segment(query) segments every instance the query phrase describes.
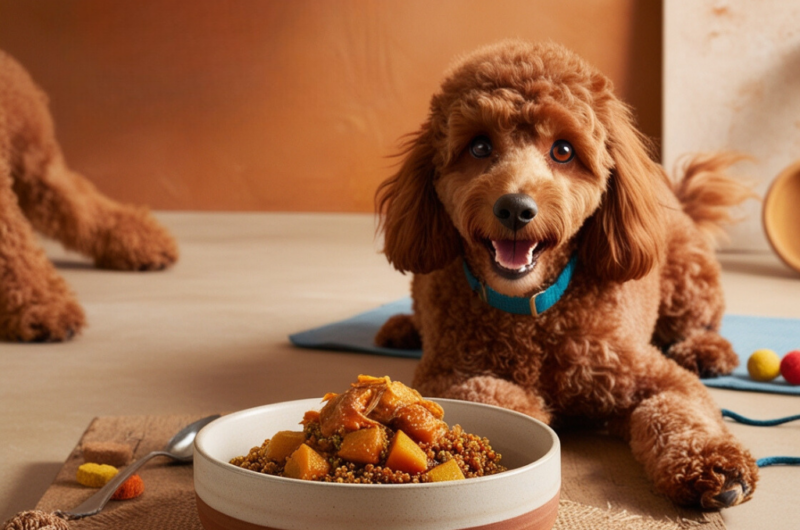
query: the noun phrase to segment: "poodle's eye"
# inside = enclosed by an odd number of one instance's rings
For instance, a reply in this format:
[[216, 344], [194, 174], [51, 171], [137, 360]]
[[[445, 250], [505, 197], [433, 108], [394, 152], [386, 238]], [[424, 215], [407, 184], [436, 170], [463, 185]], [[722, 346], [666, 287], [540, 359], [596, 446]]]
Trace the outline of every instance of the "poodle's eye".
[[550, 155], [553, 160], [559, 163], [564, 164], [569, 162], [575, 157], [575, 151], [572, 145], [567, 140], [557, 140], [551, 147]]
[[478, 136], [473, 139], [470, 144], [469, 150], [471, 155], [476, 158], [485, 158], [491, 155], [492, 151], [492, 146], [491, 141], [488, 137], [484, 136]]

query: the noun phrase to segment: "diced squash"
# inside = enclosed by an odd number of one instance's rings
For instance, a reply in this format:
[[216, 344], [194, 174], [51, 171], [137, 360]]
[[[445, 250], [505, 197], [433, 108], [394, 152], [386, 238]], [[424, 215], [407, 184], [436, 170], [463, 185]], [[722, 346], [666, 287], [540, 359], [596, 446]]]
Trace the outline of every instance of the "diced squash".
[[412, 474], [424, 472], [427, 468], [427, 455], [412, 439], [401, 430], [398, 430], [393, 438], [385, 465], [389, 468], [395, 471], [401, 471]]
[[381, 454], [387, 443], [385, 434], [383, 429], [379, 427], [374, 427], [359, 430], [349, 433], [344, 437], [339, 451], [338, 456], [347, 461], [363, 464], [375, 464], [379, 463]]
[[457, 463], [455, 459], [452, 459], [436, 466], [427, 472], [428, 479], [432, 482], [439, 482], [455, 480], [462, 480], [466, 478]]
[[330, 467], [326, 459], [306, 444], [301, 444], [297, 450], [293, 452], [287, 461], [284, 471], [284, 476], [292, 478], [307, 480], [313, 480], [328, 473]]
[[282, 463], [305, 441], [305, 436], [303, 432], [287, 431], [280, 431], [272, 437], [266, 447], [265, 454], [266, 458], [275, 462]]
[[430, 443], [437, 440], [449, 430], [445, 422], [437, 418], [424, 406], [418, 403], [404, 407], [398, 410], [392, 424], [395, 428], [407, 433], [410, 437], [418, 442]]

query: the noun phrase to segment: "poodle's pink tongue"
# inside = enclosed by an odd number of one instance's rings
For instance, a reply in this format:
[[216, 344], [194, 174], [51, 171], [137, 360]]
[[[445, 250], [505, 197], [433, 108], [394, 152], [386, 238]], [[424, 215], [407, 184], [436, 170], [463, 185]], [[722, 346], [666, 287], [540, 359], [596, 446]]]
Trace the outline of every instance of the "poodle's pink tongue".
[[493, 240], [492, 244], [495, 250], [495, 259], [499, 265], [507, 269], [518, 270], [531, 264], [533, 252], [539, 242], [533, 241], [519, 240], [515, 241], [511, 240]]

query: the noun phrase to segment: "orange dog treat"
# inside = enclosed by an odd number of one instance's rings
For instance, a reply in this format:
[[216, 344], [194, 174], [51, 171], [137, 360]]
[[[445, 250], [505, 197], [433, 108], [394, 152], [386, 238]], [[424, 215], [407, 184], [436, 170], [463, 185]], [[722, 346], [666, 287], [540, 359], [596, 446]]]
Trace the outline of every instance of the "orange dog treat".
[[78, 468], [76, 476], [76, 480], [82, 485], [95, 488], [101, 488], [118, 473], [117, 468], [109, 465], [90, 463], [85, 463]]
[[135, 498], [141, 495], [144, 491], [144, 483], [140, 476], [135, 473], [119, 486], [111, 498], [115, 500], [126, 500]]
[[132, 460], [132, 448], [126, 444], [111, 442], [88, 442], [83, 445], [83, 456], [85, 462], [110, 465], [118, 468], [127, 465]]

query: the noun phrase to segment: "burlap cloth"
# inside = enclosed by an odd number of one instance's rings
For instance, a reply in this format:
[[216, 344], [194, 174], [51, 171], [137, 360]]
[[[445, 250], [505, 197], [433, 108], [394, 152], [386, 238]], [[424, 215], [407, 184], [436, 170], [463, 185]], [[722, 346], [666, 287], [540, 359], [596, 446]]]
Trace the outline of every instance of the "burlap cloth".
[[[676, 508], [668, 501], [653, 494], [640, 466], [633, 460], [624, 442], [598, 434], [583, 432], [559, 433], [562, 441], [562, 491], [558, 518], [555, 526], [556, 530], [669, 530], [685, 528], [708, 530], [721, 530], [725, 527], [718, 513], [702, 513]], [[68, 523], [72, 529], [164, 530], [203, 530], [196, 511], [191, 466], [171, 464], [164, 458], [157, 458], [138, 471], [145, 484], [145, 493], [137, 499], [125, 501], [111, 501], [101, 514]], [[75, 478], [77, 467], [82, 463], [81, 447], [84, 442], [103, 441], [127, 443], [134, 447], [134, 458], [138, 458], [151, 451], [161, 449], [176, 431], [200, 416], [137, 416], [133, 417], [100, 417], [93, 421], [36, 508], [45, 511], [74, 508], [95, 492], [76, 483]]]

